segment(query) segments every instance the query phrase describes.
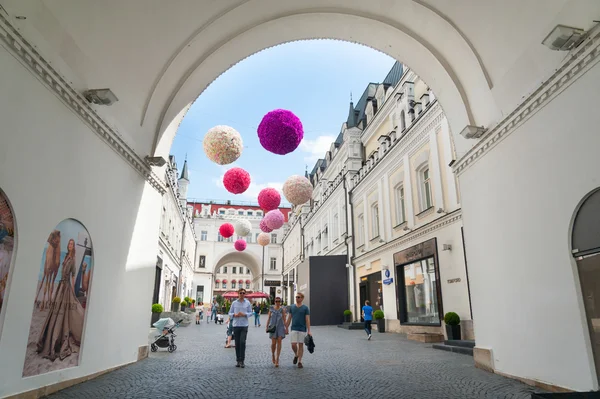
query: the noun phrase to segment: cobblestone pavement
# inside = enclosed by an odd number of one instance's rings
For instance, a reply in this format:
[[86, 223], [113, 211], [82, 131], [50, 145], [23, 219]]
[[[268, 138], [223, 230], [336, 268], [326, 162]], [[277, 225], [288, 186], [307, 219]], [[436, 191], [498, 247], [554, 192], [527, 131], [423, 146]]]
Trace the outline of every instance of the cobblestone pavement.
[[226, 325], [204, 324], [177, 329], [176, 343], [179, 348], [172, 354], [161, 348], [147, 359], [52, 395], [54, 399], [71, 398], [270, 398], [276, 397], [313, 399], [328, 398], [461, 398], [530, 398], [533, 388], [522, 383], [477, 369], [473, 365], [473, 357], [432, 349], [430, 344], [423, 344], [408, 340], [400, 334], [374, 332], [372, 340], [368, 341], [363, 331], [341, 329], [334, 326], [312, 328], [316, 347], [314, 354], [305, 353], [303, 370], [293, 366], [289, 337], [284, 339], [279, 369], [272, 364], [268, 337], [263, 328], [249, 327], [245, 369], [235, 368], [235, 349], [224, 349]]

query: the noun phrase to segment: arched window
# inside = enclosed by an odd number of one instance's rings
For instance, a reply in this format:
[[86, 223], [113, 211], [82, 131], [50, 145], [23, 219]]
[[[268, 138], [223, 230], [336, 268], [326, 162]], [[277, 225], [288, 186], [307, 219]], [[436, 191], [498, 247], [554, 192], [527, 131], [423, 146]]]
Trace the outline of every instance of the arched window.
[[234, 279], [231, 283], [231, 288], [234, 289], [236, 288], [236, 282]]

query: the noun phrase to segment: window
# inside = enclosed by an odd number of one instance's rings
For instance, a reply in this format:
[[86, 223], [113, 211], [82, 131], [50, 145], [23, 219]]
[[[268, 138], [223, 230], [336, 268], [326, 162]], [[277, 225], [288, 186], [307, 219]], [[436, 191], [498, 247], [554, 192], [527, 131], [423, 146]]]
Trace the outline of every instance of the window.
[[227, 289], [227, 284], [228, 283], [224, 282], [222, 284], [222, 289]]
[[246, 283], [246, 289], [250, 289], [250, 284], [248, 283]]
[[255, 242], [258, 242], [258, 237], [260, 233], [256, 233], [255, 236]]
[[421, 204], [421, 210], [423, 211], [433, 206], [432, 201], [431, 189], [430, 172], [428, 167], [421, 170], [420, 174]]
[[275, 257], [271, 257], [270, 260], [270, 270], [276, 270], [276, 259]]
[[335, 240], [338, 238], [338, 225], [339, 223], [338, 214], [335, 214], [333, 218], [332, 231], [331, 230], [332, 239]]
[[405, 113], [403, 109], [400, 114], [400, 131], [403, 132], [401, 131], [405, 130], [406, 126]]
[[371, 214], [372, 238], [379, 236], [379, 212], [378, 205], [379, 204], [375, 203], [371, 206]]
[[403, 223], [406, 221], [405, 210], [405, 206], [404, 189], [403, 185], [398, 185], [395, 189], [395, 194], [396, 216], [396, 224], [398, 225]]
[[253, 216], [253, 211], [248, 211], [247, 214], [249, 216]]
[[252, 235], [250, 232], [246, 238], [247, 243], [252, 243]]
[[207, 231], [201, 231], [201, 241], [207, 241]]
[[199, 268], [205, 268], [205, 260], [206, 256], [204, 255], [200, 255], [199, 258]]
[[244, 211], [238, 211], [238, 215], [242, 215], [243, 216], [244, 215]]
[[230, 237], [225, 240], [227, 242], [233, 242], [233, 236]]
[[250, 270], [248, 267], [246, 270], [246, 274], [250, 274]]
[[225, 210], [220, 210], [219, 213], [220, 215], [224, 215], [225, 214]]
[[271, 235], [271, 243], [275, 244], [276, 242], [277, 244], [277, 234], [273, 233]]
[[235, 210], [231, 209], [228, 211], [229, 216], [230, 215], [235, 215]]
[[220, 282], [219, 284], [219, 282], [215, 282], [215, 288], [218, 289], [219, 287]]
[[224, 241], [224, 237], [219, 233], [221, 232], [217, 233], [217, 237], [218, 235], [217, 240], [218, 242], [222, 242]]
[[360, 245], [364, 245], [365, 240], [364, 231], [364, 216], [365, 215], [361, 214], [358, 217], [357, 228], [358, 226], [358, 244]]
[[256, 214], [256, 216], [262, 216], [263, 214], [263, 212], [261, 211], [257, 211]]
[[227, 267], [223, 267], [223, 273], [226, 274], [227, 274]]
[[234, 289], [236, 288], [236, 282], [234, 279], [231, 283], [231, 288]]
[[439, 325], [440, 322], [438, 302], [438, 282], [436, 278], [434, 256], [423, 260], [399, 267], [403, 269], [404, 275], [404, 284], [406, 313], [402, 316], [404, 322], [424, 324], [434, 324]]
[[236, 274], [237, 272], [237, 267], [232, 267], [232, 274]]

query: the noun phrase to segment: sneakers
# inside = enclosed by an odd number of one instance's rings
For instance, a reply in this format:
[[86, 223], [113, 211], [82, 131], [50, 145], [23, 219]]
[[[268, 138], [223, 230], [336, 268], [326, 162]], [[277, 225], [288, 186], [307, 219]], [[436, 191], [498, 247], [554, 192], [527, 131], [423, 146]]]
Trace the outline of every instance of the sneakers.
[[371, 334], [368, 334], [368, 340], [372, 339], [371, 338]]
[[301, 362], [298, 363], [298, 368], [303, 368], [303, 366]]
[[241, 368], [245, 368], [245, 366], [244, 362], [241, 362], [240, 366]]
[[238, 361], [236, 365], [236, 367], [239, 367], [237, 368], [241, 367], [241, 362]]
[[296, 365], [298, 362], [298, 358], [296, 355], [293, 360], [293, 364]]

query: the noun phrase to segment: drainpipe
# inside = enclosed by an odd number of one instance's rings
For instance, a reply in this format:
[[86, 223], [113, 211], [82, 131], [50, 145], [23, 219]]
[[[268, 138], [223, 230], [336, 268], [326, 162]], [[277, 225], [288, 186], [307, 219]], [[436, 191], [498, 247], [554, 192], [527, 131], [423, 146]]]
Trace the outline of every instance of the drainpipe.
[[182, 276], [183, 262], [184, 254], [185, 234], [185, 230], [187, 219], [184, 215], [182, 233], [182, 239], [180, 251], [180, 265], [179, 278], [177, 290], [179, 298], [180, 297], [182, 296], [182, 291], [181, 293], [180, 289], [182, 286]]

